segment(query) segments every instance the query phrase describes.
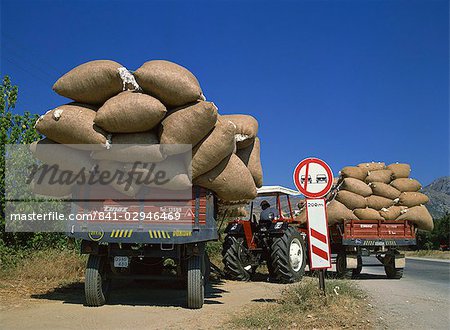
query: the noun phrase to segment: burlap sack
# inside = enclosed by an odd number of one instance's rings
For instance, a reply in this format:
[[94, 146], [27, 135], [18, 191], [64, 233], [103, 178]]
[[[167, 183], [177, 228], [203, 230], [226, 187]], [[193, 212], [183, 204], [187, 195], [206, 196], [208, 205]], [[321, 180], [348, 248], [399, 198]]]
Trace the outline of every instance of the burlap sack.
[[367, 175], [367, 171], [362, 169], [362, 168], [355, 166], [346, 166], [348, 167], [344, 167], [340, 172], [340, 175], [345, 178], [349, 177], [350, 178], [354, 178], [359, 180], [364, 181]]
[[363, 209], [356, 209], [352, 212], [361, 220], [384, 220], [384, 219], [377, 210], [370, 208], [367, 208]]
[[146, 132], [136, 133], [113, 134], [112, 136], [110, 149], [92, 152], [92, 158], [99, 160], [111, 160], [119, 162], [146, 162], [150, 163], [161, 162], [167, 157], [162, 153], [158, 138], [155, 132], [151, 131]]
[[256, 187], [252, 175], [245, 165], [235, 154], [232, 154], [227, 157], [217, 166], [212, 170], [200, 176], [194, 180], [194, 184], [198, 185], [211, 190], [215, 192], [219, 198], [229, 201], [236, 200], [250, 200], [256, 198]]
[[376, 210], [380, 210], [384, 208], [388, 208], [394, 204], [394, 201], [391, 199], [375, 195], [372, 195], [366, 198], [368, 207]]
[[144, 94], [127, 91], [119, 94], [106, 101], [102, 107], [98, 110], [94, 121], [95, 124], [109, 132], [118, 133], [126, 133], [141, 132], [151, 130], [162, 120], [166, 113], [166, 107], [159, 101], [151, 96]]
[[91, 170], [94, 164], [90, 157], [90, 152], [88, 151], [75, 150], [64, 145], [56, 143], [47, 138], [45, 138], [39, 141], [33, 142], [30, 146], [30, 150], [37, 159], [50, 166], [56, 165], [60, 171], [71, 171], [76, 175], [81, 171], [87, 173]]
[[263, 181], [263, 175], [261, 163], [260, 158], [260, 141], [258, 137], [256, 137], [253, 143], [249, 146], [243, 149], [238, 149], [236, 154], [244, 163], [248, 168], [254, 179], [256, 187], [262, 187]]
[[134, 73], [137, 82], [145, 92], [157, 98], [169, 108], [179, 107], [196, 101], [204, 99], [199, 83], [195, 76], [187, 69], [179, 65], [172, 62], [161, 60], [153, 60], [145, 63], [138, 69]]
[[162, 162], [156, 163], [144, 163], [142, 164], [134, 163], [125, 164], [125, 169], [132, 173], [136, 173], [132, 176], [136, 177], [137, 181], [144, 186], [161, 189], [170, 190], [184, 190], [192, 188], [192, 183], [190, 177], [191, 173], [186, 167], [185, 155], [181, 154], [182, 155], [176, 155], [169, 157]]
[[256, 137], [258, 130], [258, 124], [257, 120], [253, 117], [249, 115], [244, 115], [237, 114], [233, 115], [222, 115], [223, 118], [232, 121], [236, 126], [236, 135], [235, 137], [238, 149], [246, 148], [253, 143], [253, 139]]
[[383, 162], [371, 162], [369, 163], [361, 163], [357, 165], [359, 167], [365, 171], [367, 174], [369, 171], [373, 171], [385, 169], [385, 163]]
[[345, 178], [342, 182], [340, 190], [346, 190], [362, 196], [366, 197], [372, 194], [372, 191], [370, 187], [364, 182], [360, 180], [353, 178]]
[[82, 149], [95, 149], [94, 145], [85, 148], [76, 145], [88, 144], [99, 145], [100, 149], [107, 147], [107, 142], [106, 133], [101, 129], [94, 125], [95, 112], [96, 108], [92, 106], [75, 103], [70, 103], [59, 107], [49, 111], [38, 119], [35, 125], [36, 130], [50, 139], [61, 144], [74, 144], [71, 147]]
[[32, 192], [37, 195], [46, 197], [69, 198], [72, 194], [72, 187], [76, 184], [75, 179], [73, 176], [67, 180], [68, 176], [66, 175], [62, 175], [62, 171], [51, 171], [45, 172], [45, 174], [43, 170], [38, 170], [34, 175], [31, 181], [30, 186]]
[[410, 174], [411, 170], [411, 168], [409, 164], [394, 163], [387, 166], [386, 168], [392, 171], [393, 173], [393, 177], [394, 179], [403, 178], [408, 178]]
[[401, 192], [392, 186], [388, 184], [381, 182], [372, 182], [368, 185], [371, 187], [372, 191], [373, 194], [379, 196], [387, 198], [393, 200], [399, 197], [401, 193]]
[[211, 170], [221, 162], [222, 160], [233, 152], [235, 143], [234, 140], [235, 130], [235, 126], [232, 122], [223, 119], [219, 117], [215, 126], [211, 132], [192, 149], [192, 160], [191, 164], [192, 168], [192, 177], [195, 178]]
[[391, 206], [388, 208], [382, 208], [379, 212], [382, 217], [386, 220], [394, 220], [398, 218], [401, 214], [403, 210], [407, 209], [406, 207], [402, 206]]
[[423, 230], [432, 231], [434, 227], [433, 219], [429, 212], [425, 206], [421, 205], [422, 206], [417, 206], [404, 210], [402, 215], [401, 215], [395, 220], [400, 221], [407, 220], [415, 224], [418, 228]]
[[367, 176], [365, 180], [366, 183], [375, 182], [377, 182], [390, 183], [392, 179], [392, 171], [388, 170], [376, 170], [374, 171], [369, 171]]
[[[190, 144], [194, 146], [200, 142], [213, 128], [217, 120], [217, 107], [211, 102], [202, 101], [195, 104], [177, 109], [169, 113], [167, 117], [161, 122], [160, 139], [160, 144]], [[167, 154], [172, 154], [170, 146], [163, 146], [163, 151]]]
[[336, 195], [335, 199], [346, 206], [348, 209], [353, 210], [357, 208], [366, 208], [367, 206], [367, 202], [365, 198], [360, 195], [354, 193], [349, 191], [344, 190], [340, 190]]
[[358, 218], [354, 215], [352, 211], [348, 209], [345, 205], [336, 200], [333, 200], [327, 204], [326, 209], [327, 215], [328, 225], [332, 225], [336, 223], [341, 223], [345, 220], [358, 220]]
[[[60, 95], [67, 97], [81, 103], [94, 104], [101, 104], [113, 96], [123, 91], [127, 80], [121, 78], [121, 74], [129, 75], [132, 77], [122, 65], [116, 62], [108, 60], [95, 60], [80, 65], [71, 70], [57, 80], [53, 86], [53, 90]], [[129, 87], [133, 89], [138, 88], [137, 84]]]
[[404, 192], [400, 194], [400, 195], [397, 202], [398, 205], [410, 207], [418, 206], [422, 204], [426, 204], [429, 200], [428, 196], [422, 193], [418, 192]]
[[117, 171], [124, 174], [121, 180], [117, 175], [117, 180], [113, 180], [109, 185], [115, 190], [127, 196], [132, 197], [136, 197], [142, 187], [142, 184], [138, 184], [136, 178], [133, 176], [129, 176], [129, 172], [123, 163], [116, 162], [112, 161], [104, 161], [102, 160], [97, 163], [97, 170], [100, 176], [103, 173], [107, 172], [111, 175], [108, 177], [112, 178]]
[[421, 189], [421, 185], [417, 180], [409, 178], [398, 178], [400, 179], [396, 179], [391, 182], [391, 185], [402, 192], [415, 192]]

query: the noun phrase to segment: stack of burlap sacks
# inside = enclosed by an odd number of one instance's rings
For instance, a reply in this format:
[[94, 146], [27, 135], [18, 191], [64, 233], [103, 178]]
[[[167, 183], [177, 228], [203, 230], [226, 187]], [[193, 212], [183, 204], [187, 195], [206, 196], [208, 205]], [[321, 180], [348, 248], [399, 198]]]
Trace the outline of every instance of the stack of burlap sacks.
[[[174, 182], [163, 186], [167, 189], [180, 189], [191, 183], [212, 190], [224, 201], [249, 200], [256, 196], [256, 187], [262, 186], [262, 170], [260, 162], [260, 142], [257, 136], [258, 126], [256, 119], [248, 115], [220, 115], [214, 103], [206, 101], [196, 77], [187, 69], [172, 62], [157, 60], [146, 62], [132, 74], [120, 64], [109, 60], [100, 60], [82, 64], [62, 76], [53, 86], [54, 91], [75, 101], [52, 109], [38, 119], [35, 128], [47, 138], [32, 145], [32, 150], [36, 157], [47, 163], [60, 165], [60, 169], [78, 170], [82, 167], [91, 170], [96, 164], [101, 169], [130, 171], [133, 161], [146, 161], [158, 164]], [[56, 188], [43, 183], [33, 188], [38, 195], [63, 196], [70, 194], [70, 186]], [[134, 185], [125, 191], [123, 185], [111, 184], [113, 188], [132, 197], [138, 194], [142, 186]], [[170, 148], [174, 145], [192, 145], [192, 158], [179, 160], [182, 148]], [[54, 144], [56, 152], [53, 156], [41, 151], [40, 145]], [[87, 143], [90, 151], [83, 150]]]
[[346, 220], [390, 220], [401, 221], [408, 220], [415, 224], [419, 229], [428, 230], [433, 230], [433, 219], [424, 205], [430, 200], [425, 194], [419, 192], [421, 185], [417, 180], [409, 178], [411, 169], [409, 164], [391, 164], [387, 166], [383, 163], [363, 163], [356, 166], [344, 167], [340, 172], [340, 176], [336, 186], [328, 198], [327, 211], [329, 225]]

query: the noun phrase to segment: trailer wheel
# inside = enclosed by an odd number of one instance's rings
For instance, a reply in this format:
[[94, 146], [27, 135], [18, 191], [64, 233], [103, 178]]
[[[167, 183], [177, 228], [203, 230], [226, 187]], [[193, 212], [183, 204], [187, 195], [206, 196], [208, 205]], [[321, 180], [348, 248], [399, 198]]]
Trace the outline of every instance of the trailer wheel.
[[107, 261], [107, 257], [95, 255], [89, 255], [89, 256], [86, 268], [85, 279], [85, 297], [87, 306], [96, 307], [104, 305], [108, 297], [110, 286], [110, 279], [107, 278], [107, 267], [109, 266]]
[[193, 309], [199, 309], [203, 306], [204, 300], [204, 276], [205, 268], [204, 255], [198, 256], [191, 256], [188, 260], [187, 264], [188, 268], [187, 273], [187, 304], [188, 308]]
[[384, 265], [385, 271], [386, 274], [389, 279], [401, 279], [403, 276], [403, 268], [395, 268], [395, 256], [394, 254], [390, 255], [388, 253], [385, 257], [385, 261]]
[[283, 236], [274, 239], [271, 245], [270, 264], [271, 262], [271, 278], [278, 282], [285, 283], [292, 283], [301, 280], [302, 276], [303, 276], [306, 264], [306, 250], [303, 238], [297, 230], [293, 227], [288, 227]]
[[244, 241], [243, 238], [238, 238], [231, 236], [226, 236], [223, 245], [222, 253], [223, 257], [222, 261], [224, 265], [224, 270], [227, 277], [233, 280], [248, 281], [250, 280], [250, 276], [251, 264], [247, 257], [248, 253], [247, 249], [244, 245]]
[[337, 254], [336, 263], [336, 270], [338, 277], [345, 279], [351, 279], [352, 277], [353, 270], [347, 268], [346, 256], [346, 252], [341, 252]]
[[359, 255], [357, 257], [357, 268], [352, 270], [352, 276], [353, 278], [358, 276], [361, 273], [363, 265], [362, 262], [362, 257], [363, 256]]

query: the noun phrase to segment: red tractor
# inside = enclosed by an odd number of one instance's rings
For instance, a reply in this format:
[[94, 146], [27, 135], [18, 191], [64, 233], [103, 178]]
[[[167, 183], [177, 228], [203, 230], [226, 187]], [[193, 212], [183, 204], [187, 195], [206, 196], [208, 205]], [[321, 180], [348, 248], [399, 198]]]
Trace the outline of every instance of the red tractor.
[[[265, 186], [258, 189], [258, 199], [252, 202], [250, 206], [250, 215], [248, 219], [240, 219], [230, 222], [225, 230], [226, 235], [223, 245], [222, 253], [225, 273], [231, 279], [248, 281], [262, 263], [266, 263], [271, 281], [289, 283], [300, 281], [304, 273], [307, 260], [307, 254], [305, 242], [306, 230], [300, 228], [300, 222], [294, 219], [290, 200], [290, 196], [298, 196], [299, 192], [279, 186]], [[255, 201], [261, 200], [261, 197], [268, 200], [263, 201], [269, 204], [269, 207], [262, 202], [263, 212], [258, 212], [255, 208]], [[269, 201], [275, 204], [271, 208]], [[256, 202], [258, 208], [261, 206]]]

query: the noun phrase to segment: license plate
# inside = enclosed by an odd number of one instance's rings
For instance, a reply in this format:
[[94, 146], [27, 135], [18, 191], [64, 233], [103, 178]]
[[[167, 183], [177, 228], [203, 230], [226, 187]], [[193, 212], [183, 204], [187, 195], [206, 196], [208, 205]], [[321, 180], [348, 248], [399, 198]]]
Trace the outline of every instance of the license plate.
[[119, 268], [128, 268], [129, 264], [129, 258], [125, 256], [115, 256], [114, 259], [114, 267]]

